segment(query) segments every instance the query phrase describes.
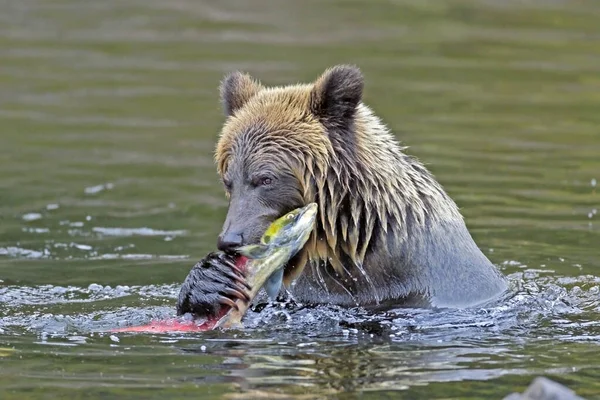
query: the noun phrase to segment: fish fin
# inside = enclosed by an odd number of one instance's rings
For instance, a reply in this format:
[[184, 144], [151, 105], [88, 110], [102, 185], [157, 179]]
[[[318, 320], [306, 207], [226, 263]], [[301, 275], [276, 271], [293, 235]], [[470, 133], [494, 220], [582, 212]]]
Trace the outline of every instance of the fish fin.
[[283, 275], [284, 269], [280, 268], [272, 274], [265, 283], [264, 287], [271, 301], [275, 301], [282, 285], [283, 279]]
[[237, 252], [242, 255], [251, 259], [256, 259], [263, 258], [267, 256], [269, 247], [265, 245], [259, 244], [250, 244], [252, 245], [247, 245], [236, 249], [236, 253]]

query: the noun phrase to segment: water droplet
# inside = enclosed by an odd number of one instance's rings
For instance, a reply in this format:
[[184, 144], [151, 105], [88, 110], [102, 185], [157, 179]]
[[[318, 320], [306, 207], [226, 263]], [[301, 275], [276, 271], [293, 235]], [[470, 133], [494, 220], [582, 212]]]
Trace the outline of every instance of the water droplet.
[[114, 335], [110, 335], [110, 340], [114, 342], [118, 342], [116, 343], [120, 342], [119, 338], [118, 337]]
[[594, 178], [592, 178], [590, 183], [592, 187], [596, 187], [597, 183], [597, 180]]
[[48, 204], [46, 207], [47, 210], [55, 210], [59, 208], [59, 204]]

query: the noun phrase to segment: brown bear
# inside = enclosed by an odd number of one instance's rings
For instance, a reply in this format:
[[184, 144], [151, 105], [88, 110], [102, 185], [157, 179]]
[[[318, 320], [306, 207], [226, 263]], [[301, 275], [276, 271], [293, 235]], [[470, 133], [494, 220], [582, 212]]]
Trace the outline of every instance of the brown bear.
[[[361, 71], [356, 66], [340, 65], [327, 70], [313, 83], [267, 88], [247, 74], [236, 72], [229, 74], [221, 84], [220, 95], [227, 118], [216, 147], [215, 159], [229, 202], [228, 212], [218, 242], [218, 249], [227, 252], [240, 245], [258, 242], [267, 225], [287, 212], [313, 201], [320, 205], [317, 223], [309, 241], [284, 269], [284, 292], [300, 303], [374, 307], [407, 306], [457, 308], [475, 306], [497, 298], [507, 289], [507, 281], [480, 250], [469, 233], [457, 206], [427, 169], [417, 159], [406, 154], [385, 125], [362, 101], [363, 79]], [[212, 252], [190, 272], [182, 288], [178, 304], [178, 313], [191, 312], [202, 314], [216, 312], [220, 304], [231, 304], [233, 298], [243, 298], [244, 278], [234, 271], [231, 255]]]

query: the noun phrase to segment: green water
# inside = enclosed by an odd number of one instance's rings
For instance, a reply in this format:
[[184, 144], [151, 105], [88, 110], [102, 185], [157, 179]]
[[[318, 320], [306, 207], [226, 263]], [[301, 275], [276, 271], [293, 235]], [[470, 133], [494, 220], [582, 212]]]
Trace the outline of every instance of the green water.
[[[354, 398], [499, 399], [512, 391], [521, 391], [538, 374], [569, 385], [585, 398], [600, 398], [600, 40], [600, 3], [592, 1], [302, 1], [139, 1], [9, 0], [1, 3], [0, 24], [0, 394], [2, 399], [99, 398], [275, 398], [279, 399]], [[337, 63], [357, 63], [366, 75], [365, 100], [415, 155], [424, 161], [460, 206], [475, 240], [518, 289], [516, 295], [505, 303], [486, 310], [436, 314], [416, 310], [393, 321], [392, 334], [340, 327], [339, 321], [353, 319], [352, 310], [325, 309], [292, 313], [250, 313], [247, 331], [178, 335], [105, 335], [97, 331], [172, 314], [179, 286], [195, 261], [214, 249], [227, 206], [211, 156], [223, 118], [216, 88], [224, 74], [236, 68], [251, 72], [267, 85], [312, 81], [327, 67]]]

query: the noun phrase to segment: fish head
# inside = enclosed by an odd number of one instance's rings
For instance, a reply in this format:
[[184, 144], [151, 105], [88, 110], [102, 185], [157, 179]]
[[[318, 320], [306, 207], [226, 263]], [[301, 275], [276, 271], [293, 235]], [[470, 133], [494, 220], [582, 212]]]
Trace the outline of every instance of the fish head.
[[317, 214], [317, 203], [309, 203], [308, 205], [291, 211], [274, 221], [266, 230], [261, 239], [261, 244], [271, 247], [291, 246], [294, 254], [301, 249], [308, 239], [313, 229]]
[[284, 266], [304, 245], [312, 232], [316, 219], [318, 207], [316, 203], [311, 203], [303, 207], [295, 209], [274, 221], [267, 229], [261, 239], [261, 243], [237, 247], [236, 252], [241, 256], [250, 259], [259, 260], [272, 256], [268, 261], [254, 263], [251, 286], [264, 286], [271, 300], [275, 298], [282, 284]]
[[315, 223], [318, 208], [316, 203], [311, 203], [287, 213], [270, 224], [263, 235], [259, 244], [254, 244], [238, 247], [235, 251], [241, 255], [251, 259], [259, 259], [265, 257], [275, 250], [287, 249], [292, 256], [301, 249], [308, 239]]

